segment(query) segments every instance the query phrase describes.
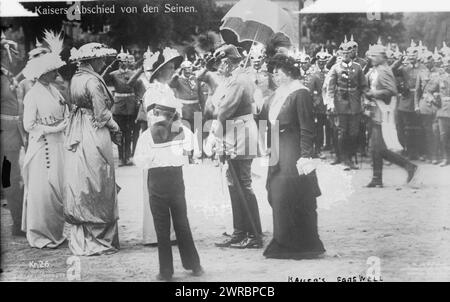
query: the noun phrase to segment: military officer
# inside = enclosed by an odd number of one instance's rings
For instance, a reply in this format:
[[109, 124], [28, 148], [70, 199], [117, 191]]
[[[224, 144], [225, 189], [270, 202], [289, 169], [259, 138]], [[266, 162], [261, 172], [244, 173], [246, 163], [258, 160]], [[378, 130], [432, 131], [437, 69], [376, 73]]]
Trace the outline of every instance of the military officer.
[[442, 67], [444, 70], [439, 80], [439, 91], [436, 95], [436, 104], [438, 107], [437, 116], [439, 128], [440, 138], [441, 145], [443, 150], [444, 159], [441, 164], [441, 168], [450, 164], [450, 52], [448, 56], [444, 57], [442, 61]]
[[367, 89], [367, 85], [363, 71], [360, 65], [353, 62], [352, 58], [353, 46], [344, 42], [339, 46], [342, 53], [342, 61], [334, 65], [329, 72], [329, 79], [327, 91], [328, 97], [334, 100], [335, 125], [337, 129], [337, 134], [338, 138], [335, 164], [343, 162], [345, 166], [345, 170], [358, 169], [352, 160], [352, 158], [356, 153], [362, 109], [361, 99], [363, 92]]
[[406, 59], [405, 64], [400, 63], [392, 69], [398, 80], [399, 101], [397, 107], [398, 123], [397, 121], [398, 134], [400, 142], [406, 151], [406, 153], [410, 160], [417, 159], [420, 151], [419, 145], [420, 139], [420, 121], [419, 116], [415, 111], [415, 99], [414, 101], [417, 77], [422, 68], [422, 66], [418, 60], [419, 51], [414, 42], [412, 40], [410, 46], [406, 51]]
[[122, 144], [118, 146], [120, 163], [119, 166], [132, 165], [131, 156], [132, 133], [134, 128], [136, 112], [138, 105], [134, 91], [133, 86], [127, 83], [134, 74], [134, 72], [129, 67], [129, 54], [124, 52], [122, 48], [116, 59], [119, 63], [119, 69], [114, 71], [109, 72], [113, 64], [109, 65], [102, 75], [107, 83], [111, 83], [115, 89], [114, 96], [113, 117], [119, 126], [122, 132]]

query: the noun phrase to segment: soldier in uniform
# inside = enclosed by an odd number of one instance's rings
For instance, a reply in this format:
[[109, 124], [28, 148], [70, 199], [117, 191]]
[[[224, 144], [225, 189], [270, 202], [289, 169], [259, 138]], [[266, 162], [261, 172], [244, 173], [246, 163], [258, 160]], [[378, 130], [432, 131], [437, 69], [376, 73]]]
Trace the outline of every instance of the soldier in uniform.
[[314, 70], [309, 78], [307, 88], [309, 89], [312, 96], [314, 109], [315, 131], [316, 131], [314, 143], [315, 155], [321, 158], [324, 158], [321, 152], [324, 144], [324, 126], [327, 130], [326, 133], [327, 141], [331, 135], [331, 130], [327, 124], [326, 107], [323, 100], [322, 93], [322, 89], [326, 75], [328, 71], [325, 66], [329, 59], [329, 55], [322, 47], [321, 51], [316, 54], [316, 62]]
[[7, 39], [2, 32], [0, 44], [1, 50], [1, 112], [0, 116], [1, 126], [1, 137], [0, 158], [2, 165], [2, 186], [12, 218], [13, 223], [12, 228], [12, 236], [25, 236], [25, 233], [21, 231], [22, 218], [23, 196], [24, 192], [22, 183], [21, 168], [19, 162], [20, 151], [24, 143], [22, 118], [23, 114], [23, 107], [19, 104], [16, 93], [17, 81], [11, 71], [14, 63], [14, 59], [17, 54], [17, 43]]
[[122, 132], [122, 144], [118, 146], [120, 163], [119, 166], [132, 165], [132, 163], [130, 159], [132, 155], [131, 151], [132, 137], [132, 133], [134, 126], [137, 107], [137, 102], [133, 87], [127, 84], [134, 73], [129, 67], [129, 64], [127, 59], [128, 55], [121, 50], [116, 59], [119, 63], [119, 69], [111, 72], [109, 71], [113, 64], [109, 65], [102, 75], [106, 82], [111, 84], [115, 87], [114, 98], [114, 106], [112, 110], [114, 119], [119, 126]]
[[434, 99], [433, 94], [439, 91], [439, 81], [441, 74], [441, 69], [435, 66], [435, 61], [439, 62], [439, 58], [435, 58], [432, 52], [426, 50], [422, 55], [422, 60], [426, 68], [423, 68], [417, 77], [416, 83], [414, 101], [415, 99], [415, 110], [417, 114], [419, 114], [425, 137], [425, 153], [427, 162], [435, 164], [438, 164], [437, 156], [438, 150], [437, 122], [436, 117], [437, 108], [433, 101]]
[[[182, 119], [188, 123], [191, 131], [197, 134], [197, 142], [200, 141], [202, 132], [202, 121], [197, 125], [194, 123], [196, 115], [201, 117], [202, 110], [202, 106], [205, 102], [204, 94], [203, 91], [207, 88], [204, 83], [200, 82], [193, 72], [193, 63], [186, 59], [181, 65], [179, 74], [175, 74], [169, 85], [174, 91], [176, 98], [182, 102]], [[189, 156], [189, 163], [196, 163], [191, 152]]]
[[414, 100], [417, 77], [422, 68], [422, 67], [418, 60], [419, 51], [413, 41], [411, 41], [411, 45], [407, 50], [407, 64], [395, 64], [399, 67], [394, 67], [393, 71], [398, 80], [399, 100], [397, 111], [398, 120], [397, 124], [398, 128], [398, 134], [400, 142], [403, 146], [409, 159], [413, 160], [418, 158], [419, 152], [419, 148], [420, 122], [418, 114], [415, 111], [415, 102]]
[[367, 75], [368, 82], [370, 90], [364, 94], [371, 108], [371, 135], [370, 144], [372, 153], [373, 167], [373, 176], [372, 181], [366, 186], [370, 188], [383, 187], [382, 177], [383, 159], [387, 160], [405, 169], [408, 173], [407, 182], [411, 181], [418, 167], [405, 158], [391, 150], [401, 149], [401, 146], [397, 139], [396, 135], [388, 136], [389, 129], [395, 134], [395, 125], [392, 119], [395, 104], [389, 107], [393, 98], [397, 94], [396, 81], [391, 69], [387, 64], [386, 48], [381, 45], [373, 45], [369, 50], [369, 56], [371, 61], [372, 67]]
[[[258, 136], [256, 123], [253, 115], [255, 84], [244, 69], [239, 67], [240, 63], [243, 58], [235, 46], [231, 45], [224, 45], [216, 51], [215, 56], [220, 62], [219, 70], [226, 78], [223, 89], [218, 87], [219, 95], [217, 91], [215, 97], [220, 99], [217, 110], [218, 114], [216, 122], [212, 127], [212, 134], [220, 138], [223, 134], [223, 139], [226, 154], [232, 158], [228, 160], [229, 167], [227, 173], [227, 178], [232, 206], [234, 231], [232, 236], [215, 245], [219, 247], [248, 248], [262, 248], [262, 241], [260, 237], [262, 232], [257, 200], [252, 188], [251, 167], [253, 159], [257, 154], [257, 142]], [[234, 178], [231, 169], [234, 170], [236, 178]], [[240, 190], [244, 196], [240, 195]]]
[[367, 60], [359, 56], [359, 46], [357, 42], [355, 41], [354, 40], [353, 36], [352, 34], [350, 40], [348, 43], [352, 48], [351, 59], [352, 57], [353, 62], [358, 63], [361, 67], [364, 70], [367, 64], [368, 64]]
[[440, 136], [440, 140], [443, 151], [444, 159], [441, 164], [441, 168], [450, 164], [450, 52], [448, 56], [443, 58], [442, 63], [442, 67], [445, 69], [441, 76], [439, 80], [439, 92], [435, 94], [436, 100], [436, 104], [438, 107], [437, 116], [439, 128]]
[[337, 153], [335, 164], [342, 162], [346, 165], [345, 170], [357, 169], [356, 165], [353, 163], [352, 158], [356, 153], [357, 145], [357, 139], [359, 134], [362, 109], [361, 102], [362, 93], [367, 89], [367, 85], [363, 71], [360, 65], [352, 61], [351, 54], [353, 51], [353, 47], [347, 43], [342, 43], [340, 47], [342, 54], [342, 61], [334, 65], [329, 72], [329, 79], [327, 91], [328, 97], [334, 100], [335, 124], [338, 132]]

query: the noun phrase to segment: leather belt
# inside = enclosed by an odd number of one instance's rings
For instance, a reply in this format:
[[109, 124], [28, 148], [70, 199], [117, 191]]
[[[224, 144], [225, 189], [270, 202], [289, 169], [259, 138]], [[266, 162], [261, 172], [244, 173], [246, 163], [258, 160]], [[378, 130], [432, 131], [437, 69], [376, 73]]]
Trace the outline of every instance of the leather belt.
[[117, 97], [126, 97], [135, 96], [135, 94], [133, 93], [115, 93], [114, 96]]
[[196, 100], [186, 100], [180, 99], [181, 103], [187, 105], [192, 104], [196, 104], [200, 101]]

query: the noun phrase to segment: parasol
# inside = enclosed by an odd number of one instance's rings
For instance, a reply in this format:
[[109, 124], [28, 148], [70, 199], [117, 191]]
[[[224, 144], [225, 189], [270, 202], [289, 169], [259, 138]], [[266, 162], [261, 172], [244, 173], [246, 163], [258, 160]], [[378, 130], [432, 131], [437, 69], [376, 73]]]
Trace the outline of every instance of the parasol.
[[241, 0], [231, 8], [227, 14], [222, 19], [223, 23], [220, 28], [222, 37], [226, 43], [242, 46], [248, 50], [255, 41], [266, 45], [273, 38], [289, 41], [289, 44], [298, 44], [298, 33], [295, 28], [293, 18], [287, 10], [283, 9], [273, 2], [266, 0]]

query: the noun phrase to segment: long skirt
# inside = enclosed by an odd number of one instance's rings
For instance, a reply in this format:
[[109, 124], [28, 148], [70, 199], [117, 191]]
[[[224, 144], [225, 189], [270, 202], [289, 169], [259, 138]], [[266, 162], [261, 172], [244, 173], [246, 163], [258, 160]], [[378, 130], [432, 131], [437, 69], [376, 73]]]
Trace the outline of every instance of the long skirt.
[[317, 214], [316, 210], [317, 206], [316, 200], [317, 192], [314, 188], [318, 188], [315, 174], [314, 172], [307, 176], [291, 175], [287, 175], [283, 173], [278, 173], [269, 176], [267, 187], [268, 186], [269, 201], [273, 210], [273, 239], [264, 252], [264, 256], [268, 258], [287, 259], [303, 259], [312, 258], [324, 252], [324, 247], [319, 237], [317, 225]]
[[66, 220], [71, 226], [69, 241], [69, 247], [74, 254], [88, 256], [115, 252], [119, 249], [118, 228], [117, 222], [118, 218], [117, 194], [111, 137], [108, 128], [93, 128], [91, 121], [92, 117], [87, 110], [78, 110], [71, 120], [68, 129], [66, 145], [66, 174], [65, 207], [64, 211]]
[[23, 172], [25, 188], [23, 213], [22, 228], [27, 234], [27, 239], [31, 247], [42, 248], [46, 247], [51, 248], [55, 248], [65, 241], [63, 233], [64, 227], [63, 204], [64, 184], [64, 137], [63, 133], [57, 133], [55, 134], [49, 134], [37, 140], [31, 140], [25, 156]]

